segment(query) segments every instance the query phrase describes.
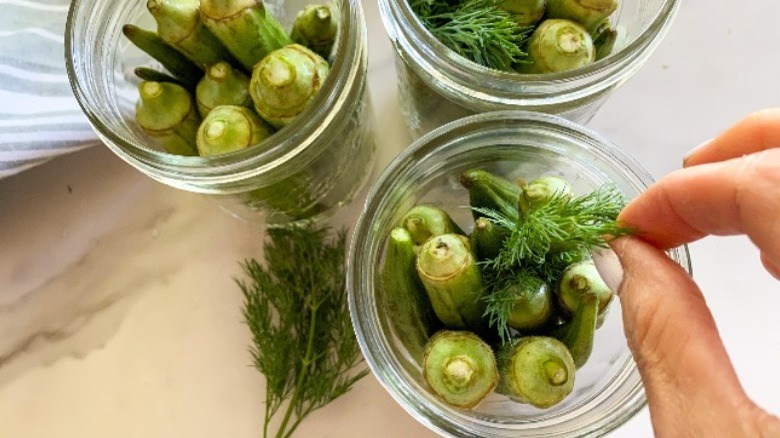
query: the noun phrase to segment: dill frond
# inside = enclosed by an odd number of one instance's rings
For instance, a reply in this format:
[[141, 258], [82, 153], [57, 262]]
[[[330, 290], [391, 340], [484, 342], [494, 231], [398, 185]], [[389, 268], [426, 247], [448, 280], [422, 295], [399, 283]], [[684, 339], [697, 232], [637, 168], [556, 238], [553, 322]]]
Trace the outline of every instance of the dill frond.
[[[368, 370], [352, 371], [361, 361], [360, 350], [351, 325], [345, 289], [345, 251], [346, 233], [342, 230], [332, 243], [327, 240], [328, 230], [309, 226], [268, 230], [270, 239], [264, 246], [265, 268], [252, 258], [241, 265], [248, 280], [235, 280], [245, 297], [243, 315], [252, 335], [253, 343], [250, 350], [255, 366], [266, 378], [264, 437], [272, 436], [269, 432], [269, 422], [278, 414], [284, 414], [274, 437], [288, 438], [306, 416], [347, 392], [357, 381], [367, 374]], [[281, 410], [286, 401], [286, 409]]]
[[512, 18], [509, 13], [499, 8], [500, 0], [467, 0], [461, 3], [444, 0], [410, 0], [410, 6], [420, 19], [425, 27], [443, 44], [460, 55], [474, 62], [490, 68], [505, 71], [514, 71], [512, 66], [525, 61], [527, 55], [521, 48], [530, 35], [532, 28], [519, 26]]
[[606, 185], [586, 195], [572, 198], [564, 195], [557, 195], [541, 205], [512, 217], [488, 208], [472, 208], [488, 220], [506, 229], [509, 233], [498, 255], [481, 263], [487, 289], [486, 300], [488, 304], [486, 314], [504, 341], [509, 339], [510, 332], [506, 322], [512, 307], [511, 282], [521, 282], [535, 276], [554, 286], [567, 266], [586, 259], [593, 248], [606, 247], [609, 239], [629, 234], [633, 231], [620, 225], [615, 221], [626, 201], [617, 188], [611, 185]]

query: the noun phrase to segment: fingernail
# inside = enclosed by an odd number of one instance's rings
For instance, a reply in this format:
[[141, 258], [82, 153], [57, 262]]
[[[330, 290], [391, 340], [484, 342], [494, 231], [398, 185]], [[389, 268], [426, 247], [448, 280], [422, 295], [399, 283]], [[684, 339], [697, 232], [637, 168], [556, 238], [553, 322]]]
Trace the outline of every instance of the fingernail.
[[687, 152], [683, 158], [683, 167], [686, 167], [689, 159], [697, 152], [702, 149], [709, 145], [709, 144], [713, 142], [714, 138], [710, 138], [696, 146]]
[[606, 248], [600, 248], [592, 253], [592, 258], [599, 274], [606, 284], [614, 293], [618, 294], [620, 290], [620, 286], [623, 280], [624, 274], [623, 268], [617, 255], [612, 249]]

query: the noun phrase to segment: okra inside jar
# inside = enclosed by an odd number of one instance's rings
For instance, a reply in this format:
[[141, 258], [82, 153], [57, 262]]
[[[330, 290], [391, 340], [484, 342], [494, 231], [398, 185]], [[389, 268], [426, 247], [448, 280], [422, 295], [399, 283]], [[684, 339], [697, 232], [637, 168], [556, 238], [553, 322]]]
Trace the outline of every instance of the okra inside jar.
[[441, 203], [419, 203], [406, 211], [387, 237], [387, 247], [381, 271], [381, 306], [397, 338], [421, 369], [425, 386], [439, 399], [458, 408], [476, 409], [492, 395], [502, 395], [518, 403], [545, 410], [565, 401], [575, 386], [575, 370], [586, 366], [594, 348], [596, 333], [612, 302], [613, 293], [604, 284], [591, 259], [592, 251], [605, 248], [609, 239], [631, 233], [615, 221], [626, 200], [614, 185], [605, 185], [586, 193], [576, 195], [568, 181], [556, 175], [525, 175], [511, 180], [478, 167], [460, 173], [458, 180], [467, 193], [470, 218], [459, 224]]
[[[490, 378], [490, 360], [477, 360], [473, 352], [485, 351], [476, 343], [463, 352], [437, 343], [435, 360], [424, 361], [428, 342], [440, 331], [453, 332], [462, 340], [472, 337], [457, 334], [469, 330], [448, 328], [444, 325], [469, 321], [475, 316], [455, 306], [452, 317], [444, 321], [431, 310], [426, 320], [408, 316], [415, 300], [392, 299], [391, 291], [401, 288], [425, 288], [424, 281], [435, 280], [437, 298], [447, 298], [448, 274], [460, 275], [455, 289], [466, 286], [478, 288], [471, 262], [495, 254], [497, 233], [472, 215], [469, 187], [487, 173], [503, 178], [503, 183], [475, 195], [476, 200], [497, 199], [490, 193], [518, 193], [524, 185], [531, 198], [523, 202], [494, 202], [487, 207], [507, 215], [536, 207], [547, 193], [567, 193], [532, 181], [542, 176], [553, 176], [567, 181], [575, 198], [591, 194], [606, 185], [613, 185], [626, 199], [635, 197], [653, 181], [637, 163], [601, 135], [561, 118], [533, 112], [505, 111], [471, 116], [448, 124], [418, 140], [387, 165], [369, 193], [351, 243], [347, 282], [353, 324], [368, 366], [394, 399], [420, 422], [443, 436], [522, 437], [526, 436], [575, 437], [607, 433], [636, 414], [646, 403], [639, 374], [628, 350], [620, 316], [620, 300], [609, 299], [609, 310], [600, 316], [597, 293], [582, 293], [573, 313], [560, 315], [560, 300], [538, 281], [527, 281], [511, 287], [528, 300], [506, 302], [524, 310], [512, 318], [522, 336], [501, 352], [500, 335], [476, 336], [494, 353], [498, 382]], [[425, 280], [419, 275], [384, 276], [384, 267], [415, 272], [419, 252], [426, 251]], [[572, 326], [587, 327], [596, 325], [591, 349]], [[690, 270], [685, 247], [668, 251], [671, 258]], [[419, 225], [430, 218], [442, 234], [439, 240]], [[426, 382], [424, 366], [444, 377], [440, 385]], [[457, 391], [456, 406], [435, 393], [443, 388]], [[528, 351], [535, 374], [517, 373], [528, 365], [518, 358]], [[488, 395], [472, 407], [471, 395], [482, 395], [487, 387]], [[549, 329], [551, 325], [573, 334], [570, 339]], [[426, 290], [416, 302], [434, 304]], [[430, 266], [435, 259], [450, 260], [446, 266]], [[447, 217], [421, 206], [432, 206], [446, 213]], [[406, 258], [406, 263], [387, 263], [392, 258]], [[438, 300], [448, 310], [456, 303]], [[474, 305], [467, 293], [461, 304]], [[558, 317], [570, 323], [560, 326]], [[580, 290], [578, 279], [572, 292]], [[471, 255], [462, 248], [471, 245]]]
[[[366, 43], [365, 24], [360, 3], [346, 0], [318, 4], [305, 0], [272, 3], [241, 0], [168, 1], [152, 0], [144, 4], [128, 1], [115, 2], [110, 8], [95, 0], [75, 0], [68, 28], [70, 71], [77, 97], [106, 144], [118, 155], [154, 179], [178, 188], [211, 195], [240, 217], [272, 223], [314, 219], [332, 214], [335, 208], [349, 201], [370, 175], [374, 152], [372, 112], [366, 91]], [[106, 39], [90, 39], [93, 33], [108, 35]]]
[[506, 0], [495, 2], [476, 0], [439, 1], [407, 0], [402, 1], [380, 0], [380, 9], [385, 26], [396, 52], [396, 68], [401, 108], [413, 136], [418, 137], [446, 123], [472, 114], [502, 110], [529, 110], [559, 115], [576, 122], [588, 122], [615, 87], [624, 82], [645, 62], [669, 27], [677, 8], [677, 0]]

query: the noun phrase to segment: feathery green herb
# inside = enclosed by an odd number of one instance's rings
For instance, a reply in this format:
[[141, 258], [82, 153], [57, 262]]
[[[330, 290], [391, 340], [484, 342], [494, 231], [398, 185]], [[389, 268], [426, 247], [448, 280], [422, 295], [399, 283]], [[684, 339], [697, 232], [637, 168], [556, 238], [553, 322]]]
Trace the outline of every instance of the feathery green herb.
[[490, 273], [483, 270], [483, 278], [490, 282], [485, 288], [490, 292], [482, 298], [487, 303], [485, 314], [488, 318], [490, 327], [496, 327], [501, 340], [504, 342], [511, 340], [511, 334], [508, 323], [509, 317], [515, 304], [517, 290], [530, 291], [539, 285], [539, 277], [528, 271], [522, 269], [517, 271], [515, 275], [507, 276], [499, 276], [494, 273]]
[[521, 49], [533, 28], [519, 26], [509, 13], [499, 8], [500, 0], [466, 0], [462, 2], [443, 0], [410, 0], [410, 6], [420, 19], [425, 27], [443, 44], [458, 54], [472, 61], [490, 68], [505, 71], [513, 71], [513, 66], [524, 61], [528, 55]]
[[[288, 438], [307, 415], [347, 392], [355, 383], [367, 374], [368, 370], [352, 371], [361, 361], [360, 351], [351, 324], [345, 290], [345, 251], [346, 233], [342, 230], [333, 241], [327, 241], [328, 230], [309, 226], [268, 230], [269, 239], [264, 248], [265, 268], [252, 258], [241, 265], [249, 279], [245, 281], [236, 280], [245, 298], [243, 313], [253, 337], [252, 354], [255, 366], [266, 378], [265, 410], [263, 437]], [[269, 434], [269, 424], [277, 414], [282, 415], [276, 434]]]
[[498, 331], [503, 341], [509, 341], [510, 331], [506, 323], [508, 315], [511, 310], [510, 283], [537, 276], [550, 284], [555, 284], [567, 266], [584, 259], [593, 248], [605, 247], [608, 239], [630, 234], [631, 230], [617, 224], [616, 219], [625, 202], [624, 196], [613, 186], [607, 185], [581, 197], [555, 196], [543, 204], [513, 218], [491, 209], [479, 208], [473, 209], [491, 221], [507, 230], [509, 234], [497, 256], [482, 263], [484, 281], [488, 286], [488, 294], [483, 298], [487, 303], [486, 315]]

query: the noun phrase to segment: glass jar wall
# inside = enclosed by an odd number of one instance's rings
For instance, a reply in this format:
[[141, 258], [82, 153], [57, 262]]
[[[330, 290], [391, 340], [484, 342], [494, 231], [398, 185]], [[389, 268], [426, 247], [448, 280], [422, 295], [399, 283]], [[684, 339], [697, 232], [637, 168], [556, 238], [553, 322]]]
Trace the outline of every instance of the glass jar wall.
[[394, 48], [400, 105], [412, 135], [416, 138], [446, 123], [471, 114], [504, 110], [525, 110], [555, 114], [576, 122], [585, 123], [590, 120], [612, 91], [632, 76], [644, 63], [667, 32], [678, 7], [678, 0], [621, 0], [619, 9], [609, 18], [619, 35], [611, 55], [585, 67], [569, 71], [541, 74], [517, 74], [490, 69], [467, 60], [446, 47], [427, 31], [405, 0], [379, 0], [382, 19]]
[[[122, 26], [130, 23], [152, 31], [156, 26], [143, 2], [124, 0], [107, 2], [96, 0], [73, 0], [69, 14], [66, 35], [66, 53], [69, 76], [78, 101], [101, 139], [114, 153], [151, 178], [179, 189], [206, 194], [214, 198], [235, 214], [248, 220], [278, 223], [325, 217], [350, 200], [371, 173], [375, 148], [372, 128], [373, 116], [366, 85], [367, 43], [366, 27], [360, 2], [356, 0], [336, 0], [340, 26], [331, 59], [331, 69], [315, 98], [295, 120], [259, 144], [236, 152], [204, 157], [175, 155], [164, 152], [135, 124], [134, 115], [138, 80], [132, 72], [140, 66], [160, 67], [157, 63], [130, 43], [122, 34]], [[310, 3], [306, 0], [290, 0], [278, 2], [267, 2], [266, 6], [289, 31], [297, 12]]]

